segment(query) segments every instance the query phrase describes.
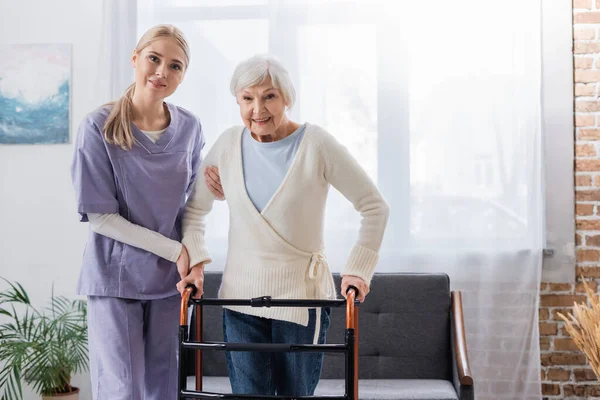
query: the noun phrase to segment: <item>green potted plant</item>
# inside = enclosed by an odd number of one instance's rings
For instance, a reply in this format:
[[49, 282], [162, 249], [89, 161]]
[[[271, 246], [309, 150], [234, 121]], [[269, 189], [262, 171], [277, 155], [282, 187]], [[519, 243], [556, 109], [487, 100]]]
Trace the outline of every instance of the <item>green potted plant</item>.
[[70, 380], [73, 375], [88, 370], [87, 333], [87, 316], [86, 301], [70, 300], [61, 296], [55, 297], [53, 291], [49, 306], [41, 311], [32, 306], [28, 295], [19, 283], [12, 283], [2, 278], [10, 287], [0, 293], [0, 400], [22, 400], [22, 380], [31, 385], [34, 391], [44, 399], [77, 400], [79, 389], [70, 385]]

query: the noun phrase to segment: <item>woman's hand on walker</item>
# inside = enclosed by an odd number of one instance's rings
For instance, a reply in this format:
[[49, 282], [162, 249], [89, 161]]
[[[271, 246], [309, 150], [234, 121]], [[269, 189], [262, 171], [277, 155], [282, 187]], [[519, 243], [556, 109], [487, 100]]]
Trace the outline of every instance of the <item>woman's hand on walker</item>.
[[193, 298], [199, 298], [203, 295], [204, 273], [204, 264], [200, 263], [192, 267], [190, 272], [187, 276], [177, 283], [177, 289], [180, 294], [182, 294], [187, 286], [191, 284], [196, 287], [196, 292]]
[[181, 279], [185, 278], [189, 273], [189, 264], [190, 262], [189, 255], [185, 246], [183, 245], [182, 244], [182, 249], [179, 257], [178, 258], [176, 262], [177, 269]]
[[365, 299], [370, 290], [369, 286], [364, 280], [359, 277], [351, 275], [344, 275], [342, 279], [341, 285], [341, 289], [343, 297], [346, 298], [347, 289], [351, 286], [355, 286], [359, 291], [358, 295], [357, 300], [362, 303]]
[[209, 189], [218, 200], [224, 200], [225, 198], [223, 189], [221, 184], [219, 172], [218, 167], [214, 166], [209, 166], [204, 169], [204, 173], [205, 181]]

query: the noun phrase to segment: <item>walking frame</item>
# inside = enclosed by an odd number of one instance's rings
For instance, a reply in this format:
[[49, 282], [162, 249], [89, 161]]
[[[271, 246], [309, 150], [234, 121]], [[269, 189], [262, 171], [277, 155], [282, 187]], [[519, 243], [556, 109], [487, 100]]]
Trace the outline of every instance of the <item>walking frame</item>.
[[[178, 375], [178, 399], [237, 399], [241, 400], [250, 399], [287, 399], [358, 400], [358, 303], [356, 299], [359, 290], [353, 286], [348, 287], [346, 299], [325, 300], [273, 299], [269, 296], [260, 297], [247, 300], [233, 299], [193, 299], [196, 289], [193, 285], [188, 285], [182, 294], [180, 314]], [[345, 356], [345, 394], [338, 396], [283, 396], [273, 395], [267, 396], [213, 393], [203, 391], [202, 350], [223, 351], [253, 351], [276, 352], [343, 352]], [[346, 319], [345, 340], [343, 344], [323, 344], [245, 343], [207, 342], [202, 340], [202, 309], [203, 305], [212, 306], [288, 307], [337, 307], [346, 306]], [[195, 391], [187, 390], [187, 378], [183, 363], [185, 351], [195, 350]], [[188, 327], [188, 309], [192, 304], [195, 308], [196, 314], [196, 336], [194, 341], [190, 341]]]

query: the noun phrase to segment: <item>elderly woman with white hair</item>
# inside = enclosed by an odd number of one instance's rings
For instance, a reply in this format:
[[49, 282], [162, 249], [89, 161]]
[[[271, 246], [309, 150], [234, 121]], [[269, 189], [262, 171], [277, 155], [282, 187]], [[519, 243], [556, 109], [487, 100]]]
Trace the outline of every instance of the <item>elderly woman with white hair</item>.
[[[287, 71], [276, 58], [269, 56], [253, 56], [236, 66], [231, 82], [231, 91], [237, 101], [244, 126], [234, 126], [223, 132], [209, 152], [201, 167], [207, 175], [206, 181], [198, 181], [186, 205], [183, 220], [183, 243], [189, 252], [191, 273], [176, 285], [181, 293], [188, 283], [197, 286], [196, 297], [203, 293], [204, 266], [212, 261], [205, 244], [205, 217], [211, 210], [215, 197], [210, 188], [212, 180], [218, 193], [220, 183], [230, 211], [229, 247], [219, 294], [220, 298], [248, 299], [268, 295], [275, 299], [330, 299], [336, 297], [332, 275], [323, 252], [324, 211], [330, 184], [341, 192], [362, 216], [358, 239], [351, 251], [343, 272], [342, 295], [350, 285], [359, 288], [359, 301], [364, 301], [378, 260], [378, 255], [389, 213], [388, 205], [370, 178], [345, 148], [331, 135], [319, 126], [308, 123], [300, 124], [288, 118], [286, 111], [294, 105], [295, 91]], [[323, 353], [283, 353], [227, 352], [227, 363], [233, 394], [304, 396], [313, 394], [320, 377]], [[329, 308], [260, 308], [225, 306], [223, 315], [225, 341], [242, 343], [324, 343], [326, 330], [329, 324]], [[217, 166], [220, 176], [213, 176], [208, 166]]]

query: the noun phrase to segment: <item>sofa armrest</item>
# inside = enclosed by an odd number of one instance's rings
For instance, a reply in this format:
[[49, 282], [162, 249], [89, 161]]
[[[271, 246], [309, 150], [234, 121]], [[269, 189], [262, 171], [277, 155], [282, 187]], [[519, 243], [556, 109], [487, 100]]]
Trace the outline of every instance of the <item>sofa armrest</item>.
[[451, 330], [453, 362], [453, 377], [455, 388], [460, 400], [467, 400], [474, 399], [473, 380], [469, 363], [464, 324], [461, 291], [451, 291]]

